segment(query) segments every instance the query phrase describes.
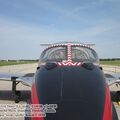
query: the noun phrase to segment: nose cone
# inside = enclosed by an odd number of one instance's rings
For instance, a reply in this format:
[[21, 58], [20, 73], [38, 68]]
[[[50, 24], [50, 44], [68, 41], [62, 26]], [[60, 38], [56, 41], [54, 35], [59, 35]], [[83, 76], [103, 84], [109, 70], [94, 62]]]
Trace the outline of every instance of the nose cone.
[[59, 105], [58, 106], [57, 113], [53, 114], [47, 114], [46, 120], [53, 120], [51, 119], [60, 120], [74, 120], [72, 119], [79, 120], [102, 120], [104, 108], [105, 98], [105, 79], [103, 74], [101, 70], [97, 67], [94, 67], [96, 68], [90, 70], [80, 66], [79, 67], [67, 66], [65, 67], [60, 67], [62, 68], [56, 67], [57, 68], [51, 70], [47, 70], [43, 67], [38, 71], [36, 79], [37, 93], [39, 97], [39, 100], [41, 104], [50, 104], [50, 103]]

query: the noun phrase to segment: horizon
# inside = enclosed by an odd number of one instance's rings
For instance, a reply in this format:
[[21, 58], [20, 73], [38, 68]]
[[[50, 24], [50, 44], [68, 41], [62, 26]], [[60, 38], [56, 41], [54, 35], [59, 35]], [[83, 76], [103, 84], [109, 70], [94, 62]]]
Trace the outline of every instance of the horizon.
[[[16, 61], [36, 61], [40, 59], [0, 59], [0, 61], [13, 61], [11, 60]], [[120, 58], [99, 58], [99, 60], [120, 60]]]

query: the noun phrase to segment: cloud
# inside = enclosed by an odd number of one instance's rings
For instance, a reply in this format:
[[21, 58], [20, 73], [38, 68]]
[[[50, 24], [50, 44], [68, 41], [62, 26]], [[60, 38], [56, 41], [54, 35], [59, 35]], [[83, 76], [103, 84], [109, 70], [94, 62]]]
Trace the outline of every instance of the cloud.
[[[108, 33], [111, 31], [115, 31], [116, 29], [120, 29], [120, 23], [115, 21], [105, 21], [96, 25], [90, 26], [83, 29], [76, 30], [74, 29], [68, 30], [70, 29], [64, 30], [65, 29], [61, 30], [59, 29], [54, 26], [37, 26], [30, 24], [24, 23], [19, 21], [15, 21], [11, 19], [1, 18], [0, 19], [0, 59], [21, 59], [19, 58], [33, 59], [38, 58], [43, 48], [40, 48], [40, 43], [51, 43], [63, 41], [73, 41], [88, 42], [92, 40], [93, 40], [94, 36], [97, 39], [93, 42], [97, 44], [96, 40], [98, 39], [99, 35], [101, 35], [107, 32]], [[104, 41], [104, 39], [101, 40]]]
[[117, 2], [120, 2], [119, 0], [100, 0], [98, 1], [102, 3], [107, 2], [115, 2], [113, 3]]
[[58, 30], [50, 28], [50, 26], [46, 26], [42, 27], [44, 26], [40, 27], [24, 23], [12, 21], [10, 20], [3, 19], [1, 20], [0, 18], [0, 35], [1, 33], [0, 37], [2, 37], [6, 39], [7, 40], [18, 39], [16, 40], [22, 39], [20, 40], [24, 39], [28, 40], [27, 39], [31, 40], [34, 39], [32, 40], [38, 39], [36, 40], [40, 39], [39, 40], [45, 39], [48, 40], [49, 37], [48, 36], [52, 34], [56, 31]]
[[44, 42], [46, 42], [52, 40], [52, 41], [63, 40], [63, 41], [69, 38], [76, 38], [80, 37], [80, 36], [84, 38], [84, 36], [91, 37], [107, 32], [111, 30], [115, 30], [116, 28], [120, 28], [120, 23], [116, 21], [106, 21], [96, 24], [98, 25], [93, 25], [88, 27], [88, 25], [86, 28], [77, 30], [73, 29], [70, 30], [68, 29], [63, 30], [65, 29], [59, 30], [61, 29], [57, 28], [53, 25], [41, 26], [37, 26], [29, 24], [16, 21], [11, 20], [9, 19], [1, 18], [0, 21], [0, 37], [1, 41], [10, 41], [14, 40], [18, 41], [19, 40], [24, 41], [24, 40], [28, 41], [29, 40], [40, 41], [44, 40]]
[[100, 24], [97, 25], [86, 29], [82, 32], [79, 33], [83, 36], [94, 36], [107, 32], [112, 31], [110, 30], [115, 30], [116, 28], [120, 28], [120, 23], [116, 23], [112, 24], [114, 23], [110, 24], [107, 24], [103, 23], [105, 24], [102, 24], [98, 25]]

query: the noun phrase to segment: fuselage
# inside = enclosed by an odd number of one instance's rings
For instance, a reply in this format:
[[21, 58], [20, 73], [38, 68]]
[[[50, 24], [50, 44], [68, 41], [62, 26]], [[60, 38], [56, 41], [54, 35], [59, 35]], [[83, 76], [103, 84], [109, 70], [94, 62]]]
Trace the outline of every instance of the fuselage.
[[105, 77], [103, 71], [100, 69], [99, 64], [99, 60], [97, 54], [93, 49], [88, 46], [76, 43], [66, 43], [64, 44], [55, 44], [45, 49], [41, 55], [39, 63], [39, 66], [36, 72], [35, 79], [35, 80], [32, 87], [31, 102], [33, 104], [40, 104], [44, 105], [49, 104], [56, 104], [57, 106], [56, 113], [50, 113], [46, 114], [46, 117], [33, 117], [32, 120], [87, 120], [112, 120], [112, 107], [110, 95], [109, 91], [108, 86], [106, 83]]

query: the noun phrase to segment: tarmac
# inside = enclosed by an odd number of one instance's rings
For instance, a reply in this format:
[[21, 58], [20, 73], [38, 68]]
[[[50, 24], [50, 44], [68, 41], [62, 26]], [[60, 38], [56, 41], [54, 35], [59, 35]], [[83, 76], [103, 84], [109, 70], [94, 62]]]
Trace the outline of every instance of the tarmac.
[[[39, 64], [35, 63], [32, 63], [34, 64], [28, 64], [16, 65], [6, 66], [0, 67], [0, 73], [19, 73], [23, 74], [30, 73], [35, 73], [37, 65]], [[0, 81], [0, 104], [12, 104], [14, 105], [15, 103], [12, 96], [12, 82], [4, 81]], [[22, 105], [22, 104], [26, 104], [26, 102], [28, 99], [29, 97], [30, 99], [30, 92], [31, 88], [27, 86], [25, 86], [20, 83], [17, 86], [17, 90], [22, 90], [21, 93], [21, 101], [18, 103]], [[110, 71], [108, 72], [114, 71], [115, 67], [112, 68], [111, 66], [103, 66], [103, 70], [105, 70]], [[112, 85], [110, 88], [111, 91], [117, 91], [119, 90], [120, 92], [120, 87], [116, 87], [115, 85]], [[120, 118], [120, 106], [117, 105], [117, 103], [114, 103], [116, 109], [118, 114], [119, 120]], [[13, 120], [13, 118], [4, 118], [0, 117], [0, 120]], [[14, 118], [14, 120], [24, 120], [24, 117], [17, 117], [19, 118]], [[118, 72], [120, 72], [118, 68], [117, 67], [116, 72], [120, 73]]]

